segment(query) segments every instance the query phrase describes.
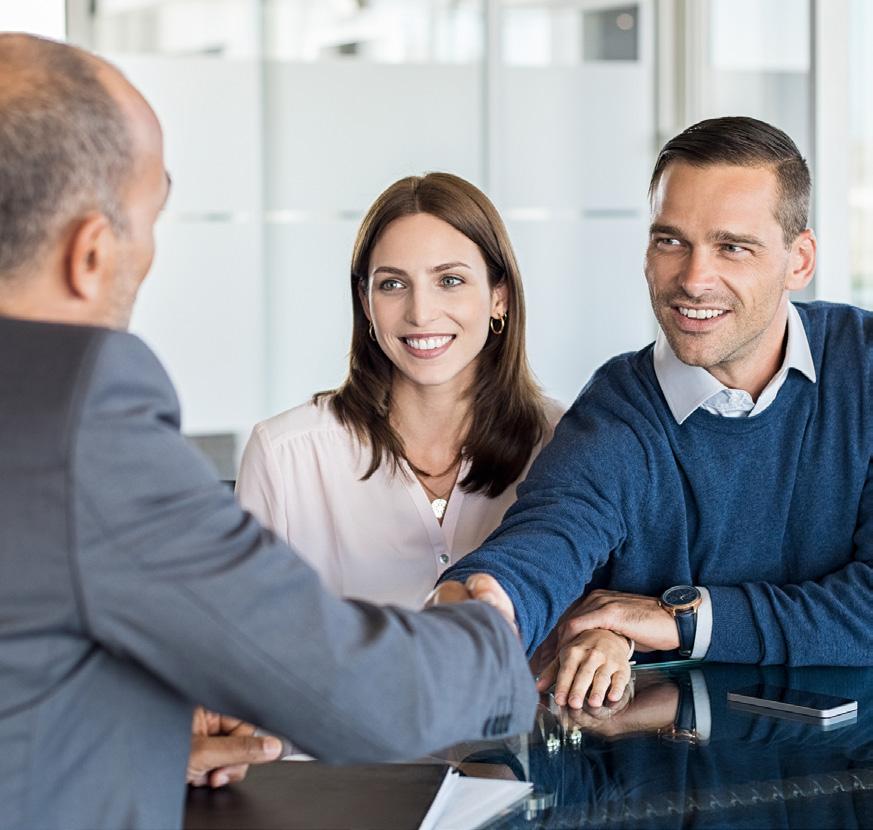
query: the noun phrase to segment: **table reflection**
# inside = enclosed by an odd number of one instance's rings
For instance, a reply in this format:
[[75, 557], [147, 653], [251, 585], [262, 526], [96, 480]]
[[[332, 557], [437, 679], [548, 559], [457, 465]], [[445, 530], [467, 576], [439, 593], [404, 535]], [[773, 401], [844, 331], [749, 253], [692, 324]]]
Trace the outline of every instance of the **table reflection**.
[[[519, 778], [534, 782], [534, 794], [523, 807], [489, 826], [496, 828], [572, 828], [576, 827], [703, 828], [850, 828], [873, 827], [873, 718], [870, 714], [873, 694], [873, 669], [804, 668], [796, 669], [696, 664], [667, 668], [645, 668], [635, 671], [633, 690], [615, 706], [574, 711], [556, 706], [552, 698], [543, 697], [531, 735], [500, 743], [456, 747], [449, 756], [472, 774]], [[727, 692], [759, 682], [837, 695], [859, 700], [858, 718], [834, 724], [809, 723], [730, 707]]]

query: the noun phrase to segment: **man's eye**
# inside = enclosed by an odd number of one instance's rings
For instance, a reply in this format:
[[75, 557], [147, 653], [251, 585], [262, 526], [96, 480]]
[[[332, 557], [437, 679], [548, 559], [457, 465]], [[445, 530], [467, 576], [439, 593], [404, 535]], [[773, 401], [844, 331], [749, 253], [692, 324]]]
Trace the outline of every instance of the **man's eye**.
[[732, 244], [725, 244], [721, 247], [726, 253], [733, 254], [741, 254], [748, 250], [741, 246]]
[[654, 241], [656, 246], [668, 248], [680, 247], [682, 243], [678, 239], [674, 238], [656, 238]]
[[453, 275], [447, 275], [442, 277], [440, 281], [441, 285], [448, 287], [452, 287], [460, 285], [464, 282], [460, 277]]
[[393, 278], [384, 280], [379, 284], [379, 289], [383, 291], [393, 291], [403, 287], [403, 284], [398, 280]]

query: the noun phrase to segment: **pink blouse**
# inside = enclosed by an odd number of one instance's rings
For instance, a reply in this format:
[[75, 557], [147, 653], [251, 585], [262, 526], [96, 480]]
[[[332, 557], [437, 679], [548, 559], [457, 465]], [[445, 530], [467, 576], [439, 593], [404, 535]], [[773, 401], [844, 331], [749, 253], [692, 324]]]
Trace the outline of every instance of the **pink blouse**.
[[[396, 476], [385, 461], [367, 481], [360, 480], [369, 465], [370, 453], [337, 421], [329, 406], [307, 403], [257, 424], [244, 451], [236, 489], [241, 504], [280, 537], [286, 539], [319, 573], [326, 586], [339, 595], [419, 609], [443, 571], [483, 542], [515, 499], [517, 481], [495, 499], [463, 492], [456, 483], [440, 526], [426, 494], [405, 461]], [[550, 437], [564, 409], [556, 401], [547, 402], [548, 433], [533, 452], [531, 461]], [[457, 480], [462, 480], [468, 469], [465, 461]]]

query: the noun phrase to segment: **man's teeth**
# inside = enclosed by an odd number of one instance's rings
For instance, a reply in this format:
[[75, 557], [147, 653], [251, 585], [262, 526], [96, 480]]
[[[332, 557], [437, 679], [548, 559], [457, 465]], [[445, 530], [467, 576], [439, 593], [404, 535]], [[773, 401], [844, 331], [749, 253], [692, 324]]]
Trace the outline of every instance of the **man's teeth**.
[[725, 313], [724, 310], [708, 309], [699, 309], [679, 307], [680, 314], [689, 318], [696, 319], [707, 319], [720, 316]]
[[452, 340], [452, 336], [440, 336], [442, 337], [421, 338], [423, 339], [404, 337], [406, 343], [411, 347], [417, 350], [433, 350], [442, 347]]

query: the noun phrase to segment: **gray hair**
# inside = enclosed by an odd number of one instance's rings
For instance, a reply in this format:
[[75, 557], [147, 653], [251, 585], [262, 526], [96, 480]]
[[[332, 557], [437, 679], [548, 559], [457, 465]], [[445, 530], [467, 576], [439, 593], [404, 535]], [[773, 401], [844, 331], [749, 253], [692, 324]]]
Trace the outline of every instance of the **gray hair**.
[[0, 277], [30, 266], [70, 223], [91, 209], [103, 213], [116, 231], [123, 232], [126, 228], [121, 192], [133, 169], [133, 152], [123, 112], [97, 76], [97, 59], [74, 47], [40, 38], [0, 33], [0, 75], [5, 81], [0, 87]]

